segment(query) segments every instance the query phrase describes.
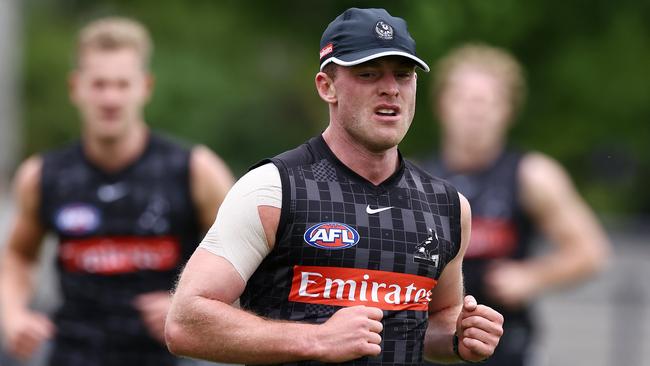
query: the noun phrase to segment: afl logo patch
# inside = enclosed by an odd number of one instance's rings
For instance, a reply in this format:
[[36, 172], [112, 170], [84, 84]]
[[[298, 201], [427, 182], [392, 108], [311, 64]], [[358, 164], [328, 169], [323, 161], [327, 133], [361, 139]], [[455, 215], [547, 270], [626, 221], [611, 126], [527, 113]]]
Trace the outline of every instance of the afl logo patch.
[[375, 28], [375, 32], [378, 38], [385, 40], [392, 40], [393, 38], [393, 27], [381, 20], [376, 23]]
[[56, 214], [55, 223], [58, 229], [65, 234], [74, 235], [83, 235], [92, 232], [98, 228], [100, 223], [100, 215], [99, 211], [96, 207], [82, 203], [74, 203], [63, 206]]
[[343, 223], [333, 222], [327, 222], [314, 225], [307, 230], [304, 235], [305, 242], [311, 246], [322, 249], [334, 250], [350, 248], [359, 242], [360, 237], [357, 231], [352, 227]]

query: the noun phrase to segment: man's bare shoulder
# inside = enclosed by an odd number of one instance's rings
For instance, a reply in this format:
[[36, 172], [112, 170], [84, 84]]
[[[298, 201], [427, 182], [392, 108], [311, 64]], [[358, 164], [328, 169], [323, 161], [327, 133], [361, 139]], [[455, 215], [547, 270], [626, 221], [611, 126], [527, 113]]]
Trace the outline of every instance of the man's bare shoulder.
[[34, 155], [25, 160], [18, 168], [14, 180], [14, 191], [20, 198], [26, 194], [30, 194], [30, 195], [38, 193], [43, 163], [42, 157], [38, 155]]
[[549, 156], [540, 152], [529, 152], [522, 159], [520, 167], [520, 179], [522, 179], [526, 182], [541, 184], [550, 180], [564, 180], [569, 179], [568, 174], [564, 167], [556, 160]]
[[556, 160], [542, 153], [536, 152], [531, 152], [524, 156], [522, 159], [519, 171], [520, 195], [520, 199], [524, 207], [534, 216], [542, 214], [545, 212], [550, 213], [554, 210], [550, 208], [572, 202], [576, 199], [577, 193], [570, 176], [566, 169]]

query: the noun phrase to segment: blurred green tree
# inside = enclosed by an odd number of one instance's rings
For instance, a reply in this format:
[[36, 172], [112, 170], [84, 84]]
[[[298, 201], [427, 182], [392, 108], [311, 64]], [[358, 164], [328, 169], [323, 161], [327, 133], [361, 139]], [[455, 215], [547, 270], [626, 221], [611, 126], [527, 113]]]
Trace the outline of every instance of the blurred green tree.
[[[96, 1], [74, 0], [28, 0], [24, 2], [25, 25], [24, 110], [25, 122], [24, 155], [51, 148], [78, 136], [77, 116], [68, 102], [66, 79], [71, 66], [75, 32], [84, 22], [103, 15], [124, 15], [140, 19], [150, 28], [156, 44], [153, 65], [157, 86], [153, 100], [146, 113], [150, 125], [190, 141], [203, 143], [216, 150], [240, 175], [253, 162], [296, 145], [326, 127], [327, 111], [315, 92], [313, 78], [318, 67], [319, 38], [326, 24], [348, 6], [381, 7], [407, 19], [418, 44], [418, 54], [431, 63], [450, 48], [467, 41], [485, 41], [509, 49], [526, 65], [529, 83], [529, 101], [512, 133], [514, 145], [543, 151], [564, 162], [589, 202], [602, 212], [650, 214], [650, 194], [643, 184], [650, 179], [650, 129], [646, 126], [650, 113], [650, 3], [632, 0], [580, 2], [496, 0], [326, 1], [248, 1], [116, 0]], [[437, 131], [430, 108], [429, 75], [421, 73], [417, 112], [413, 127], [400, 149], [407, 155], [422, 155], [437, 147]]]

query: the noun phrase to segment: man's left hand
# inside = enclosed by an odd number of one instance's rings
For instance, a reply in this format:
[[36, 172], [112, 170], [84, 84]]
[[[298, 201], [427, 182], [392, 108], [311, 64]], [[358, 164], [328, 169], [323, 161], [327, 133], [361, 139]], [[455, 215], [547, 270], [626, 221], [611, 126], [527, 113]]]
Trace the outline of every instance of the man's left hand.
[[500, 313], [489, 307], [484, 305], [479, 305], [473, 296], [467, 295], [464, 299], [463, 307], [459, 315], [457, 322], [458, 352], [463, 360], [473, 362], [481, 361], [492, 355], [503, 333], [503, 326], [504, 318]]

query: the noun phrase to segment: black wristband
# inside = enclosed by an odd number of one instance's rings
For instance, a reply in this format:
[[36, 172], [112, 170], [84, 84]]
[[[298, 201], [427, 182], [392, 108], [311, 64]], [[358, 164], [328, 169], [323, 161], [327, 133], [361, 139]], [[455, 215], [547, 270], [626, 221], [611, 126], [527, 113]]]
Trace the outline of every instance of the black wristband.
[[470, 361], [465, 359], [461, 356], [458, 348], [459, 344], [459, 339], [456, 333], [454, 333], [453, 338], [452, 345], [453, 343], [453, 351], [454, 353], [462, 362], [476, 364], [484, 362], [487, 358], [483, 360], [477, 361]]

